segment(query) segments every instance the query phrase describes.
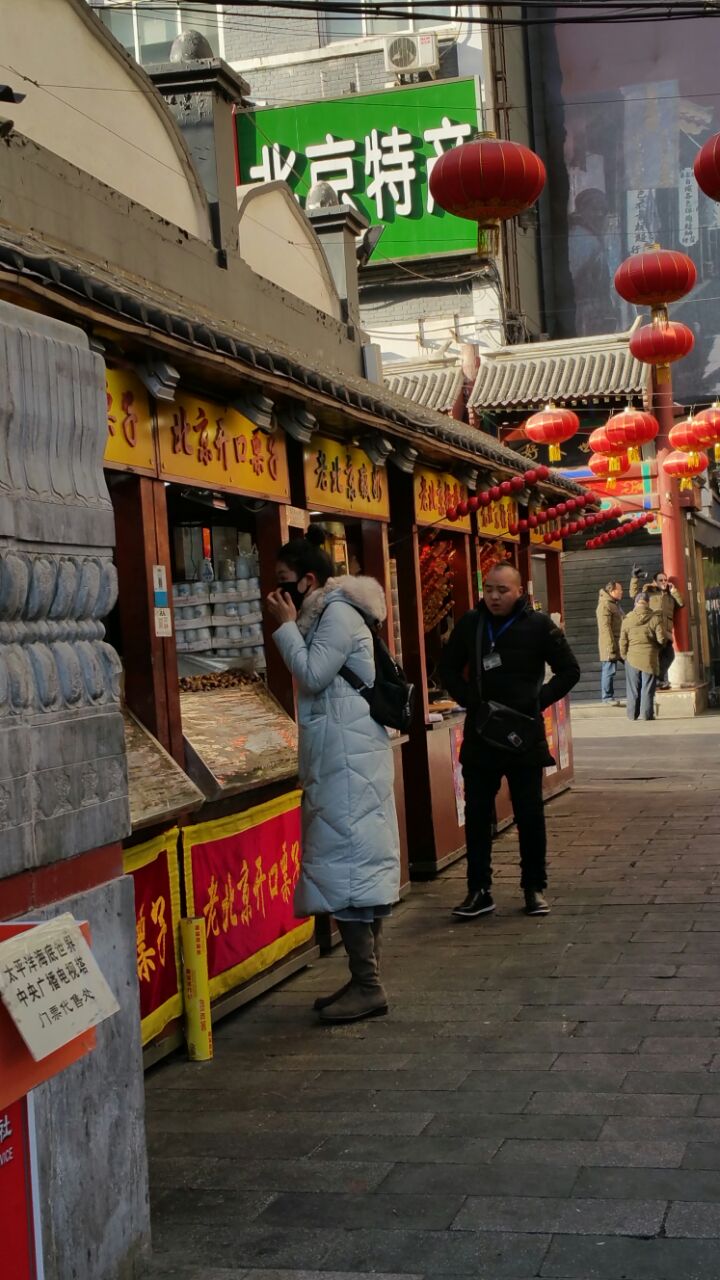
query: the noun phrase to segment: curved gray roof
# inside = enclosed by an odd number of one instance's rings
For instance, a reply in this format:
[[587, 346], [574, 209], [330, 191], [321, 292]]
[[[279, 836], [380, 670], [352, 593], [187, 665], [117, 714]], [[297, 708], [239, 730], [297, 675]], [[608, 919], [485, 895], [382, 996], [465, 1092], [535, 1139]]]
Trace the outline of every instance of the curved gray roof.
[[647, 386], [648, 370], [631, 355], [628, 344], [631, 332], [567, 340], [505, 347], [481, 355], [480, 366], [469, 400], [469, 406], [479, 412], [519, 412], [535, 410], [551, 402], [562, 406], [604, 404], [642, 396]]

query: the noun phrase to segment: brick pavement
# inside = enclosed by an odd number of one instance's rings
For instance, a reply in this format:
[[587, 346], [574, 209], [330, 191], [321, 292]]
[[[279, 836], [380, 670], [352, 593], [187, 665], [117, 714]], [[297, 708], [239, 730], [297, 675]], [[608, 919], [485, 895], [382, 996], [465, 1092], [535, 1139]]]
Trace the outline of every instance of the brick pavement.
[[340, 980], [342, 958], [327, 958], [217, 1028], [215, 1061], [202, 1067], [174, 1059], [147, 1076], [155, 1256], [148, 1277], [202, 1280], [356, 1280], [360, 1277], [499, 1280], [716, 1280], [720, 1272], [720, 810], [717, 804], [718, 719], [630, 727], [621, 713], [577, 717], [578, 785], [550, 806], [552, 916], [528, 921], [519, 912], [515, 836], [509, 832], [496, 845], [497, 915], [465, 925], [454, 924], [448, 910], [463, 893], [461, 867], [416, 890], [391, 923], [386, 970], [393, 1008], [389, 1018], [348, 1028], [318, 1028], [308, 1006]]

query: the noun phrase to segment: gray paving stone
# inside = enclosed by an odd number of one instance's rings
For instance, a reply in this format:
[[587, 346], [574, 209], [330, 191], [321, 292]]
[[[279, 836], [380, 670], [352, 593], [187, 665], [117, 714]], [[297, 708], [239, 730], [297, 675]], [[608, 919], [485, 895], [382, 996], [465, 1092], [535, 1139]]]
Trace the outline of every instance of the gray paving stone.
[[426, 1131], [429, 1135], [454, 1133], [460, 1131], [464, 1136], [498, 1138], [538, 1139], [589, 1140], [598, 1138], [605, 1122], [603, 1116], [591, 1115], [565, 1115], [561, 1116], [537, 1114], [533, 1115], [496, 1115], [489, 1109], [486, 1114], [465, 1116], [458, 1118], [447, 1116], [437, 1116], [428, 1126]]
[[365, 1273], [379, 1271], [422, 1271], [428, 1277], [438, 1275], [471, 1276], [481, 1280], [520, 1280], [537, 1275], [551, 1238], [543, 1235], [507, 1233], [358, 1230], [346, 1233], [330, 1247], [324, 1258], [325, 1265], [347, 1270], [365, 1269]]
[[617, 1235], [655, 1235], [661, 1227], [666, 1211], [666, 1201], [594, 1199], [571, 1198], [494, 1197], [474, 1198], [470, 1197], [461, 1209], [453, 1225], [454, 1230], [476, 1230], [511, 1231], [590, 1235], [601, 1233]]
[[[156, 1130], [153, 1117], [147, 1136], [147, 1145], [150, 1158], [166, 1157], [170, 1151], [182, 1151], [182, 1160], [188, 1160], [197, 1157], [237, 1158], [240, 1147], [237, 1134], [214, 1128], [208, 1130], [194, 1131], [187, 1128], [181, 1132], [181, 1142], [175, 1134]], [[274, 1134], [242, 1135], [242, 1158], [247, 1161], [270, 1159], [289, 1159], [305, 1157], [317, 1149], [323, 1141], [323, 1135], [315, 1132], [296, 1134], [279, 1132]]]
[[578, 1168], [563, 1169], [545, 1165], [518, 1167], [501, 1167], [494, 1161], [491, 1165], [473, 1164], [396, 1164], [382, 1185], [381, 1194], [387, 1191], [412, 1194], [453, 1193], [472, 1196], [499, 1195], [534, 1196], [568, 1196], [578, 1179]]
[[716, 1142], [692, 1142], [687, 1144], [686, 1151], [682, 1163], [684, 1168], [707, 1170], [720, 1170], [720, 1145]]
[[606, 1093], [586, 1091], [574, 1093], [535, 1093], [529, 1101], [525, 1110], [526, 1114], [543, 1114], [561, 1116], [593, 1115], [638, 1117], [642, 1116], [677, 1117], [695, 1115], [699, 1095], [665, 1094], [642, 1094]]
[[338, 1135], [324, 1140], [317, 1147], [313, 1157], [323, 1160], [339, 1160], [345, 1162], [386, 1162], [390, 1161], [420, 1163], [436, 1162], [441, 1164], [488, 1163], [495, 1155], [502, 1143], [501, 1138], [478, 1138], [465, 1140], [461, 1138], [422, 1134], [417, 1137], [372, 1136], [364, 1135]]
[[602, 1133], [603, 1140], [617, 1141], [621, 1135], [624, 1140], [640, 1140], [645, 1137], [652, 1141], [665, 1137], [671, 1140], [686, 1141], [720, 1142], [720, 1119], [697, 1117], [681, 1118], [667, 1117], [661, 1120], [656, 1117], [644, 1117], [640, 1119], [629, 1119], [609, 1118], [605, 1123]]
[[[574, 1022], [578, 1027], [585, 1023], [629, 1023], [634, 1025], [644, 1017], [636, 1008], [620, 1004], [607, 1006], [597, 1005], [579, 1005], [569, 1004], [565, 1006], [523, 1006], [515, 1018], [518, 1023], [531, 1022], [543, 1023], [549, 1020], [556, 1022], [561, 1018]], [[652, 1009], [645, 1009], [644, 1016], [652, 1020]]]
[[504, 1164], [529, 1163], [537, 1165], [543, 1163], [556, 1164], [566, 1167], [576, 1165], [581, 1167], [608, 1166], [657, 1168], [662, 1167], [678, 1168], [685, 1152], [685, 1143], [681, 1141], [632, 1142], [628, 1141], [522, 1141], [510, 1139], [503, 1144], [495, 1158], [496, 1162]]
[[191, 1158], [176, 1156], [152, 1158], [150, 1164], [150, 1181], [155, 1189], [171, 1188], [178, 1189], [190, 1188], [227, 1190], [322, 1191], [363, 1193], [375, 1190], [388, 1176], [394, 1167], [393, 1163], [324, 1161], [319, 1160], [248, 1159], [243, 1145], [242, 1158], [238, 1158], [237, 1142], [234, 1153], [225, 1157], [196, 1155]]
[[[620, 1088], [627, 1074], [627, 1068], [596, 1071], [591, 1072], [577, 1071], [563, 1071], [562, 1083], [558, 1082], [557, 1075], [551, 1072], [523, 1072], [513, 1073], [512, 1084], [525, 1088], [530, 1092], [541, 1091], [557, 1092], [559, 1088], [565, 1088], [571, 1091], [580, 1091], [600, 1089], [604, 1091], [613, 1091]], [[483, 1082], [488, 1079], [489, 1073], [471, 1071], [460, 1088], [463, 1091], [483, 1091]], [[503, 1080], [507, 1087], [508, 1077], [504, 1075], [497, 1075], [499, 1089]], [[628, 1065], [637, 1060], [630, 1057]]]
[[553, 1241], [539, 1273], [543, 1280], [667, 1280], [717, 1280], [718, 1270], [717, 1246], [707, 1241], [687, 1241], [663, 1239], [642, 1240], [607, 1237], [578, 1237], [558, 1236]]
[[459, 1213], [465, 1196], [461, 1193], [448, 1194], [437, 1191], [432, 1194], [391, 1193], [384, 1190], [382, 1195], [369, 1194], [307, 1193], [284, 1193], [276, 1196], [257, 1218], [260, 1224], [276, 1224], [285, 1228], [296, 1226], [307, 1228], [342, 1228], [348, 1230], [363, 1228], [378, 1230], [425, 1230], [432, 1231], [448, 1229]]
[[[720, 1092], [720, 1073], [705, 1071], [663, 1072], [661, 1082], [662, 1091], [667, 1093], [710, 1094]], [[645, 1058], [635, 1060], [638, 1065], [641, 1061], [644, 1069], [628, 1071], [621, 1092], [637, 1093], [656, 1092], [659, 1087], [659, 1074], [649, 1069], [651, 1065]]]
[[720, 1202], [720, 1171], [684, 1169], [649, 1169], [587, 1168], [581, 1170], [573, 1189], [573, 1195], [590, 1197], [630, 1199], [642, 1196], [658, 1199], [694, 1202], [701, 1201]]
[[[191, 1258], [202, 1260], [204, 1269], [247, 1267], [311, 1270], [325, 1264], [330, 1250], [337, 1240], [337, 1233], [295, 1228], [288, 1232], [276, 1227], [247, 1226], [235, 1217], [231, 1203], [218, 1202], [218, 1208], [224, 1212], [216, 1214], [208, 1212], [203, 1221], [188, 1217], [181, 1221], [172, 1221], [162, 1216], [156, 1217], [153, 1232], [154, 1258], [166, 1267], [186, 1266]], [[203, 1280], [207, 1270], [198, 1268]]]
[[313, 1137], [319, 1142], [324, 1135], [336, 1133], [367, 1133], [407, 1135], [420, 1133], [433, 1117], [432, 1113], [420, 1114], [396, 1114], [388, 1112], [369, 1114], [335, 1112], [300, 1115], [280, 1111], [273, 1113], [259, 1112], [203, 1112], [185, 1113], [155, 1111], [153, 1116], [152, 1134], [183, 1133], [187, 1130], [209, 1134], [235, 1134], [243, 1140], [254, 1135], [286, 1133], [290, 1136]]

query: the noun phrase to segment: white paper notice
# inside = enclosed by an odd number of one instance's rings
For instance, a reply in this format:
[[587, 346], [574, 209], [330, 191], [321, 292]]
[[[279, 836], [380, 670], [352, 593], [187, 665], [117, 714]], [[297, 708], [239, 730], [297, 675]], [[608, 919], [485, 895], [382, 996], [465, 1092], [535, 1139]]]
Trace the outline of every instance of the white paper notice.
[[118, 1011], [119, 1006], [103, 975], [77, 922], [71, 914], [67, 913], [52, 920], [29, 929], [0, 944], [0, 996], [34, 1060], [39, 1061]]

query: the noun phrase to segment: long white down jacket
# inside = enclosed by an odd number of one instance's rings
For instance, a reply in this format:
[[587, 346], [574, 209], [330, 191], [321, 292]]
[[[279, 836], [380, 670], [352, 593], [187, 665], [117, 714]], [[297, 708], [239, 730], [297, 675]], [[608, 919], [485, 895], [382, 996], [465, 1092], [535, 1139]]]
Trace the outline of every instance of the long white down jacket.
[[275, 642], [296, 683], [298, 694], [300, 783], [303, 789], [303, 829], [302, 874], [294, 897], [297, 916], [334, 912], [345, 908], [387, 905], [397, 901], [399, 891], [399, 837], [394, 800], [392, 751], [387, 731], [370, 717], [367, 701], [338, 673], [344, 663], [370, 686], [375, 678], [372, 637], [362, 617], [382, 621], [386, 614], [386, 598], [380, 585], [374, 578], [345, 576], [330, 580], [305, 600], [297, 621], [285, 623], [273, 634]]

